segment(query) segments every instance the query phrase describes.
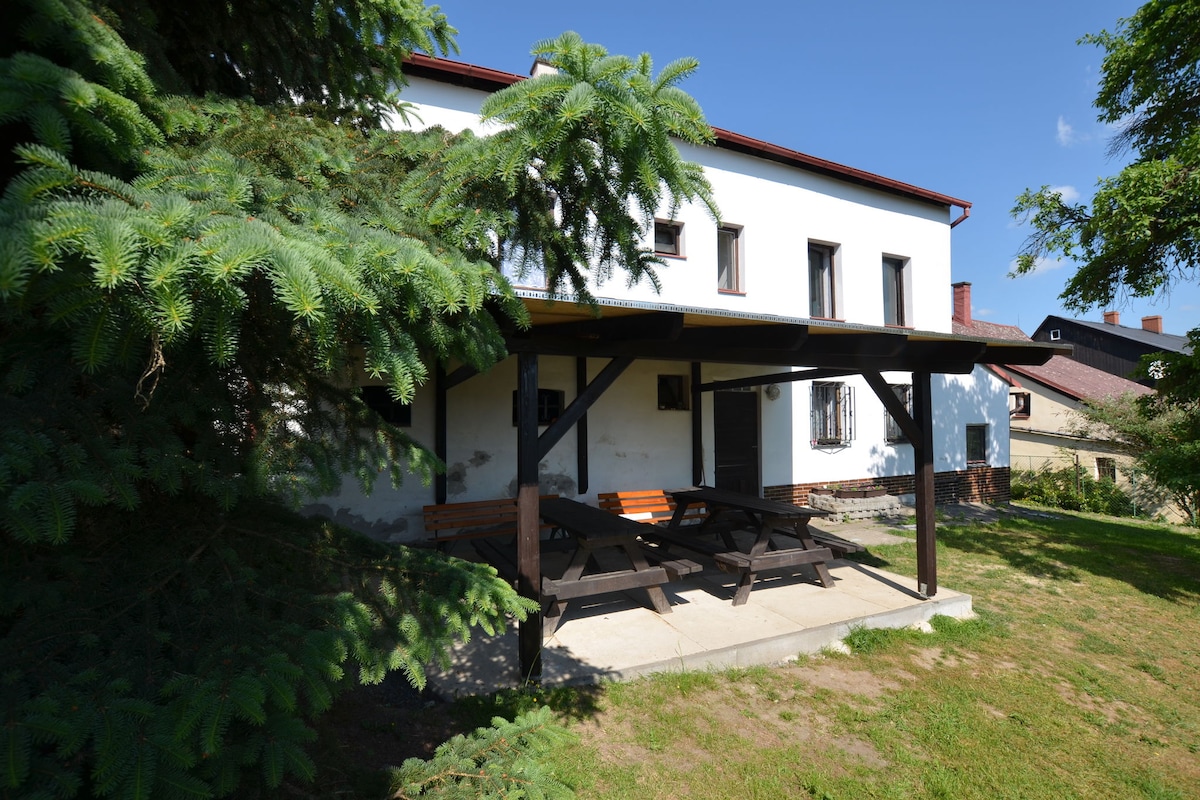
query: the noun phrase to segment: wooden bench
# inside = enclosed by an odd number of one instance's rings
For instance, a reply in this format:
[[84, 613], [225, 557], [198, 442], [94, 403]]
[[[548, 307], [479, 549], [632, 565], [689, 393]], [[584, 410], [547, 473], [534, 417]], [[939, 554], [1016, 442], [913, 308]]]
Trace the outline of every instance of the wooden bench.
[[[515, 498], [430, 505], [423, 506], [424, 526], [428, 541], [442, 549], [455, 541], [508, 535], [515, 536], [517, 531], [517, 502]], [[543, 533], [553, 531], [553, 526], [539, 523]], [[541, 498], [557, 497], [557, 494]]]
[[794, 568], [802, 564], [822, 565], [833, 558], [829, 548], [821, 547], [814, 549], [792, 548], [772, 550], [756, 555], [739, 552], [727, 552], [716, 554], [714, 558], [718, 567], [724, 572], [741, 576], [733, 600], [733, 606], [742, 605], [747, 601], [757, 573], [773, 569]]
[[[810, 529], [809, 533], [812, 539], [818, 544], [829, 549], [838, 558], [843, 558], [849, 553], [865, 552], [865, 546], [822, 531], [814, 531]], [[784, 527], [777, 527], [773, 532], [795, 538], [795, 530]]]
[[[597, 495], [600, 508], [650, 526], [642, 537], [655, 545], [642, 545], [652, 563], [659, 563], [670, 570], [684, 568], [680, 575], [694, 574], [703, 570], [702, 566], [687, 559], [678, 559], [673, 562], [663, 561], [671, 556], [666, 552], [672, 546], [710, 557], [730, 549], [730, 543], [708, 542], [689, 533], [677, 534], [668, 528], [676, 509], [676, 504], [663, 489], [601, 493]], [[702, 504], [689, 506], [685, 511], [679, 526], [684, 529], [702, 524], [709, 518], [708, 509]], [[719, 534], [728, 533], [728, 525], [711, 525], [705, 532]]]
[[[671, 521], [676, 508], [674, 501], [661, 489], [601, 493], [597, 495], [600, 508], [640, 522], [665, 525]], [[707, 510], [702, 504], [687, 508], [681, 524], [698, 524], [704, 521], [708, 515]]]

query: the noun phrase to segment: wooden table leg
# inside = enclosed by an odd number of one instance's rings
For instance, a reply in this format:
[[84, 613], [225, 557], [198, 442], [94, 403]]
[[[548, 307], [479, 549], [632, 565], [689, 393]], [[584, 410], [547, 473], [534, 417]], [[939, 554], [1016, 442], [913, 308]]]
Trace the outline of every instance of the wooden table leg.
[[[543, 637], [552, 635], [566, 610], [568, 601], [551, 598], [547, 603], [543, 615]], [[580, 578], [591, 556], [591, 551], [582, 546], [578, 546], [563, 574], [562, 580], [576, 580]]]
[[[809, 531], [806, 517], [796, 520], [794, 527], [796, 534], [804, 549], [809, 550], [817, 549], [818, 546]], [[812, 565], [823, 588], [831, 588], [833, 584], [833, 579], [824, 561], [816, 561]]]
[[[626, 553], [634, 570], [640, 572], [650, 569], [650, 565], [646, 560], [644, 555], [634, 541], [623, 543], [622, 547]], [[670, 604], [660, 586], [646, 586], [645, 590], [655, 611], [660, 614], [666, 614], [672, 611]]]

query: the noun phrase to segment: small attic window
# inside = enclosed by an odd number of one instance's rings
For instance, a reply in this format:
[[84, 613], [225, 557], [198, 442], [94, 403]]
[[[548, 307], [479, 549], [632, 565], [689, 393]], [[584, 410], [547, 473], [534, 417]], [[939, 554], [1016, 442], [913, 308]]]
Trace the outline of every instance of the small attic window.
[[1049, 337], [1051, 341], [1057, 341], [1061, 340], [1061, 330], [1057, 329], [1052, 329], [1049, 333]]

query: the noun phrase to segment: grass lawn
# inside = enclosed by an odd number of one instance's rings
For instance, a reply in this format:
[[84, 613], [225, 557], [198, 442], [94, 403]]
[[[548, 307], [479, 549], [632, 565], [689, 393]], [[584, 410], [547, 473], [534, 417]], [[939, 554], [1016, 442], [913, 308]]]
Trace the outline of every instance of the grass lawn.
[[[674, 673], [590, 689], [565, 689], [460, 702], [454, 712], [463, 722], [541, 703], [555, 707], [577, 740], [548, 754], [553, 769], [584, 798], [1065, 798], [1200, 798], [1200, 536], [1181, 529], [1065, 512], [1054, 518], [1010, 519], [996, 525], [938, 526], [939, 584], [972, 594], [979, 618], [966, 622], [938, 619], [933, 633], [860, 631], [851, 636], [853, 654], [803, 658], [790, 666], [707, 673]], [[873, 547], [862, 561], [915, 576], [914, 546]]]

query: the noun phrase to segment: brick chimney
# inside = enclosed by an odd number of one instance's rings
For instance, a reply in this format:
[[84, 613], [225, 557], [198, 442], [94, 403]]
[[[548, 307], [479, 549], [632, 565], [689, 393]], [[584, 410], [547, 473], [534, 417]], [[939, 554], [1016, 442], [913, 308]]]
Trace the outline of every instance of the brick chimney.
[[1146, 331], [1161, 334], [1163, 331], [1161, 315], [1154, 315], [1142, 317], [1142, 329]]
[[1103, 314], [1103, 319], [1105, 324], [1118, 325], [1120, 324], [1120, 315], [1119, 311], [1105, 311]]
[[972, 323], [971, 308], [971, 282], [959, 282], [952, 284], [953, 294], [953, 306], [952, 321], [969, 327]]

